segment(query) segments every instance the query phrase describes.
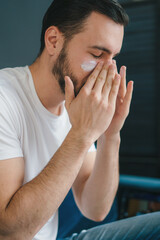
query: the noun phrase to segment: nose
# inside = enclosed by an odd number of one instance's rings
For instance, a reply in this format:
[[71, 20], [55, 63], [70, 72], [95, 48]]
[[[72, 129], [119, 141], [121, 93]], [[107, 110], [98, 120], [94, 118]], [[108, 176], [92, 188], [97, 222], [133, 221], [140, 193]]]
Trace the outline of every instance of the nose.
[[106, 57], [105, 61], [111, 61], [111, 63], [114, 57], [113, 54], [108, 54]]

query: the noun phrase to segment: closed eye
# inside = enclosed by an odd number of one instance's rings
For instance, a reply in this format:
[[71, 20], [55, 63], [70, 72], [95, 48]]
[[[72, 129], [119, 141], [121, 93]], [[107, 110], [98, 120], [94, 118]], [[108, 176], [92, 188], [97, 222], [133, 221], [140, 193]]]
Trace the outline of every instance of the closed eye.
[[97, 55], [91, 53], [91, 55], [95, 58], [101, 58], [103, 54], [102, 52], [101, 54], [97, 56]]

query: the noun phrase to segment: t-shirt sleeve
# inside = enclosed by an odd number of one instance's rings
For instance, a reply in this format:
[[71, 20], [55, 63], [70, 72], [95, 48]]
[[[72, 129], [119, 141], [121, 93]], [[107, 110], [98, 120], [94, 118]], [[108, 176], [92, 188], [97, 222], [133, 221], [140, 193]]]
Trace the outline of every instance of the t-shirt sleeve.
[[18, 124], [17, 121], [17, 119], [15, 119], [14, 106], [11, 101], [9, 102], [8, 102], [0, 91], [0, 160], [3, 160], [18, 157], [23, 157], [23, 155], [19, 138], [17, 129], [18, 129], [16, 125]]
[[92, 152], [96, 151], [96, 149], [95, 144], [92, 144], [88, 152]]

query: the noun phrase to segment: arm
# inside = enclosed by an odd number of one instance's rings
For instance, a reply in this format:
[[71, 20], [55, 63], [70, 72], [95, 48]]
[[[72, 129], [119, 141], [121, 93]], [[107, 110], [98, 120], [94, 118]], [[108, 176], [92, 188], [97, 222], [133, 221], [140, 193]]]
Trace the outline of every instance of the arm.
[[30, 182], [22, 186], [24, 167], [23, 159], [21, 158], [8, 160], [0, 162], [0, 197], [1, 201], [0, 208], [0, 236], [3, 236], [3, 239], [9, 237], [13, 239], [32, 239], [33, 237], [54, 213], [60, 205], [71, 186], [81, 166], [84, 157], [89, 147], [88, 145], [78, 141], [76, 136], [71, 130], [67, 137], [59, 149], [44, 170], [34, 179]]
[[101, 136], [98, 140], [97, 145], [97, 152], [96, 156], [87, 156], [87, 157], [77, 178], [73, 186], [73, 190], [76, 202], [79, 207], [85, 216], [91, 219], [96, 221], [100, 221], [104, 219], [108, 213], [112, 204], [117, 190], [119, 179], [119, 157], [120, 135], [120, 131], [128, 114], [132, 95], [133, 87], [133, 83], [130, 81], [126, 90], [126, 70], [123, 66], [120, 71], [121, 79], [121, 83], [118, 94], [115, 113], [108, 129]]
[[73, 185], [73, 191], [75, 198], [77, 204], [82, 213], [88, 218], [95, 221], [101, 221], [105, 218], [109, 211], [111, 207], [117, 190], [119, 179], [119, 159], [118, 155], [119, 151], [120, 139], [118, 136], [114, 139], [105, 139], [101, 137], [98, 142], [97, 149], [97, 153], [88, 153], [83, 165]]

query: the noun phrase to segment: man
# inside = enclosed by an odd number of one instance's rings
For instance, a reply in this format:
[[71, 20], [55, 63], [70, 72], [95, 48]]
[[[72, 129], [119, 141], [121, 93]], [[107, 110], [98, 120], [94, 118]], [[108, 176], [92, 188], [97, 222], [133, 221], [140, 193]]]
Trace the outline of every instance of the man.
[[[120, 52], [123, 40], [124, 28], [128, 20], [126, 13], [115, 0], [54, 0], [44, 17], [42, 30], [40, 54], [34, 63], [30, 66], [11, 69], [3, 69], [0, 73], [0, 138], [0, 165], [0, 239], [7, 240], [52, 240], [56, 239], [58, 224], [57, 210], [71, 187], [77, 204], [82, 213], [90, 219], [97, 221], [103, 220], [109, 211], [117, 190], [119, 177], [118, 164], [118, 157], [120, 141], [120, 131], [128, 114], [130, 105], [133, 87], [133, 82], [129, 82], [126, 90], [126, 66], [121, 67], [119, 75], [113, 58]], [[158, 222], [160, 218], [158, 213], [115, 223], [100, 227], [74, 235], [70, 239], [150, 239], [157, 239], [160, 235], [160, 228]], [[97, 140], [97, 152], [95, 151], [93, 143]]]

